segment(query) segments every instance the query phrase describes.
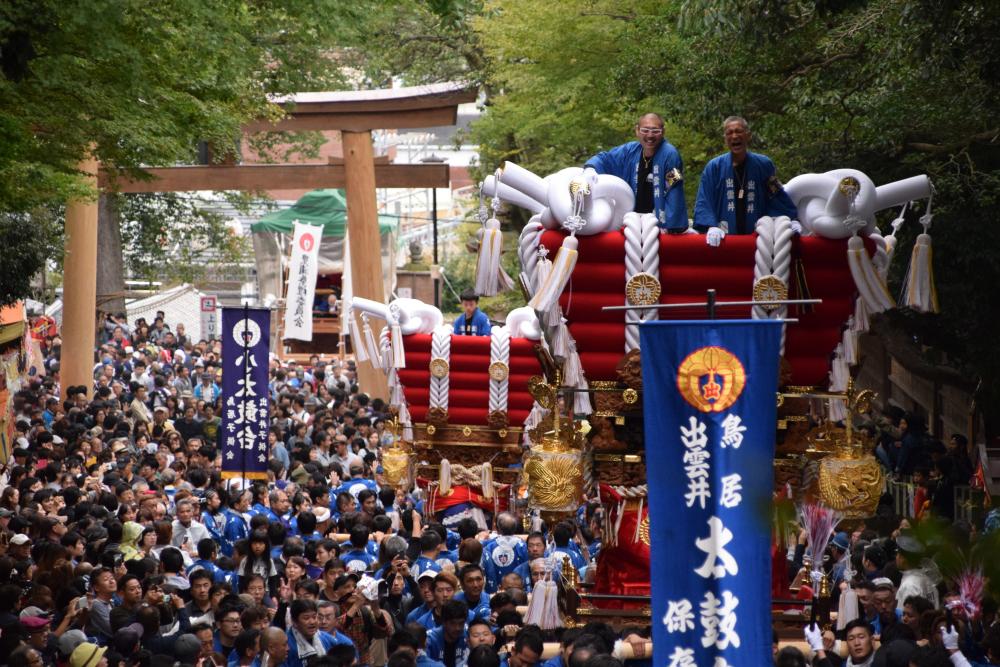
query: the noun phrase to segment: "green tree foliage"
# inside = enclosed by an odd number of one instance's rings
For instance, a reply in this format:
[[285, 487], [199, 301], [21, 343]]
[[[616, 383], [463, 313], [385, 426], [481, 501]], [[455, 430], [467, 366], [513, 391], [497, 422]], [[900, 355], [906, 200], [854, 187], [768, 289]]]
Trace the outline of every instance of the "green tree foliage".
[[[0, 6], [0, 211], [12, 214], [8, 221], [74, 196], [93, 196], [80, 185], [75, 166], [90, 149], [105, 165], [126, 169], [194, 161], [198, 141], [209, 141], [221, 157], [235, 152], [241, 126], [250, 119], [280, 114], [266, 96], [342, 85], [340, 68], [333, 51], [339, 29], [352, 18], [352, 6], [332, 0], [161, 0], [12, 0]], [[28, 250], [10, 259], [19, 275], [30, 276], [40, 268], [39, 254]], [[15, 240], [17, 231], [7, 224], [0, 225], [0, 239]], [[25, 293], [5, 283], [0, 291], [8, 299]]]
[[[1000, 5], [987, 1], [876, 0], [864, 1], [687, 0], [666, 2], [588, 0], [576, 3], [539, 3], [528, 0], [489, 0], [473, 23], [488, 57], [496, 93], [486, 116], [474, 127], [485, 171], [509, 158], [542, 174], [580, 162], [589, 154], [627, 139], [636, 114], [652, 109], [667, 117], [667, 135], [684, 156], [689, 206], [704, 162], [722, 151], [720, 123], [730, 113], [749, 117], [755, 136], [755, 149], [773, 156], [784, 179], [798, 173], [848, 166], [867, 172], [877, 184], [925, 172], [935, 181], [935, 269], [942, 307], [941, 316], [924, 316], [903, 310], [890, 315], [893, 323], [909, 332], [915, 341], [944, 352], [972, 378], [982, 379], [983, 403], [995, 404], [1000, 395], [1000, 353], [991, 336], [1000, 315], [999, 231], [993, 221], [1000, 190], [1000, 124], [1000, 49]], [[910, 212], [892, 272], [892, 288], [899, 290], [922, 209]]]
[[171, 193], [157, 194], [118, 195], [118, 208], [121, 219], [122, 241], [125, 263], [131, 275], [150, 280], [159, 278], [172, 282], [198, 282], [203, 279], [208, 265], [218, 268], [251, 262], [249, 241], [226, 224], [227, 217], [198, 205], [198, 201], [187, 196]]

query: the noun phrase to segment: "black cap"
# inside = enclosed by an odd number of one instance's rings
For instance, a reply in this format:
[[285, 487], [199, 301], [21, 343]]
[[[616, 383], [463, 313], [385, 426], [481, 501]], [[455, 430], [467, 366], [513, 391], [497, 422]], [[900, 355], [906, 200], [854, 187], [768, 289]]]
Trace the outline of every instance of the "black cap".
[[460, 301], [479, 301], [479, 296], [474, 290], [470, 289], [465, 289], [460, 295]]

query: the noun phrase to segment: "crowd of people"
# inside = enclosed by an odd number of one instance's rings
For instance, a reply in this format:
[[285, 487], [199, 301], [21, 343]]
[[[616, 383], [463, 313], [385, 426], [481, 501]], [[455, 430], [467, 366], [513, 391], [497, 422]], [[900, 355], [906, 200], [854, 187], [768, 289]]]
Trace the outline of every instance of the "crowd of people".
[[[161, 312], [151, 323], [107, 315], [99, 340], [91, 387], [66, 387], [67, 400], [60, 400], [59, 369], [61, 342], [57, 334], [42, 340], [46, 371], [14, 396], [15, 440], [0, 490], [0, 656], [5, 664], [84, 667], [166, 665], [298, 667], [320, 665], [531, 667], [541, 661], [548, 634], [523, 619], [530, 587], [555, 567], [544, 557], [554, 550], [565, 552], [582, 571], [600, 547], [569, 522], [521, 539], [521, 518], [502, 512], [489, 524], [459, 516], [447, 528], [425, 512], [422, 497], [384, 486], [379, 451], [391, 441], [387, 405], [358, 391], [354, 362], [270, 363], [270, 460], [267, 480], [223, 479], [220, 451], [220, 342], [189, 339], [182, 324], [168, 327]], [[566, 661], [603, 667], [620, 635], [601, 623], [563, 635]], [[649, 630], [634, 629], [627, 638], [644, 642]]]
[[[420, 667], [621, 667], [620, 657], [634, 667], [648, 664], [649, 627], [614, 629], [600, 622], [552, 633], [524, 620], [532, 586], [557, 575], [563, 556], [585, 577], [600, 549], [598, 513], [582, 511], [578, 517], [520, 537], [522, 516], [503, 512], [484, 524], [482, 517], [453, 517], [447, 527], [426, 512], [419, 491], [408, 493], [383, 484], [381, 450], [392, 442], [389, 406], [358, 391], [354, 362], [313, 358], [306, 364], [270, 362], [270, 460], [267, 480], [223, 479], [219, 446], [221, 353], [219, 341], [192, 341], [179, 323], [171, 330], [160, 313], [151, 324], [109, 315], [104, 321], [90, 387], [67, 387], [67, 400], [60, 400], [58, 335], [43, 340], [46, 371], [14, 397], [15, 441], [0, 487], [0, 661], [10, 665], [90, 667], [148, 665], [302, 667], [309, 665]], [[995, 601], [987, 597], [973, 616], [952, 582], [942, 582], [927, 564], [928, 548], [894, 520], [885, 516], [851, 533], [835, 534], [824, 559], [837, 598], [850, 586], [860, 601], [858, 617], [839, 633], [808, 627], [808, 652], [775, 644], [776, 665], [836, 665], [1000, 665], [1000, 632]], [[929, 463], [931, 481], [970, 476], [960, 438], [941, 448], [923, 438], [916, 444], [905, 418], [892, 414], [881, 428], [881, 456], [892, 473], [921, 473]], [[789, 582], [811, 598], [806, 543], [803, 538], [788, 554]], [[979, 527], [955, 524], [954, 540], [978, 540]], [[946, 515], [931, 492], [927, 511]], [[562, 610], [575, 603], [560, 583]]]

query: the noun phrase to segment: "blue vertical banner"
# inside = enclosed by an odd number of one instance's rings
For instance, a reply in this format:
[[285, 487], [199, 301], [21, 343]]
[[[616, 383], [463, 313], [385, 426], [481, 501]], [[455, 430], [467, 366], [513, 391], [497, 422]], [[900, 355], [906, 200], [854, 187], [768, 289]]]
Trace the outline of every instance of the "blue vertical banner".
[[269, 408], [268, 375], [270, 327], [270, 311], [265, 309], [240, 308], [222, 308], [222, 362], [223, 366], [221, 431], [222, 451], [222, 478], [267, 479]]
[[770, 526], [781, 322], [771, 320], [654, 321], [640, 325], [644, 420], [650, 534], [654, 664], [666, 667], [739, 667], [772, 664]]

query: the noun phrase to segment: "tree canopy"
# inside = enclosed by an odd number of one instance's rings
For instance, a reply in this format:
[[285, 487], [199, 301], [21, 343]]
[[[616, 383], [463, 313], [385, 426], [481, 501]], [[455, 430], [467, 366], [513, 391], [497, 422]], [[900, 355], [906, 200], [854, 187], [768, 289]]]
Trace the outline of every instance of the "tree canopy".
[[[1000, 353], [990, 334], [1000, 316], [1000, 261], [1000, 228], [992, 224], [1000, 191], [1000, 29], [1000, 4], [986, 0], [804, 0], [793, 2], [770, 0], [585, 0], [578, 2], [408, 0], [400, 6], [398, 42], [408, 58], [372, 54], [368, 77], [413, 76], [422, 81], [454, 78], [460, 66], [469, 80], [486, 82], [486, 113], [473, 127], [470, 142], [480, 145], [480, 176], [509, 159], [542, 174], [582, 163], [587, 156], [631, 138], [631, 129], [639, 113], [656, 111], [666, 118], [666, 134], [684, 158], [686, 193], [692, 202], [702, 165], [723, 150], [720, 122], [731, 113], [749, 118], [754, 134], [754, 149], [772, 156], [782, 177], [848, 166], [864, 171], [878, 184], [926, 172], [934, 183], [934, 265], [943, 313], [932, 317], [903, 310], [890, 314], [890, 323], [982, 382], [982, 399], [995, 403], [1000, 397]], [[891, 287], [898, 291], [923, 209], [910, 211], [891, 275]], [[438, 58], [413, 46], [438, 41], [443, 33], [452, 39], [445, 54], [474, 53], [474, 58]], [[356, 55], [386, 50], [384, 41], [355, 45]], [[473, 34], [446, 32], [450, 26], [471, 25]]]
[[[0, 240], [4, 247], [21, 247], [18, 226], [34, 210], [66, 201], [71, 196], [95, 196], [80, 185], [75, 166], [89, 150], [104, 164], [126, 169], [194, 161], [199, 142], [210, 142], [218, 155], [235, 154], [242, 125], [250, 119], [281, 113], [268, 99], [268, 95], [343, 86], [343, 74], [334, 52], [340, 28], [352, 17], [353, 6], [331, 0], [164, 0], [152, 3], [138, 0], [12, 0], [0, 7], [0, 211], [9, 214], [0, 224]], [[24, 296], [24, 279], [39, 270], [38, 253], [25, 251], [7, 261], [0, 287], [0, 302]]]

